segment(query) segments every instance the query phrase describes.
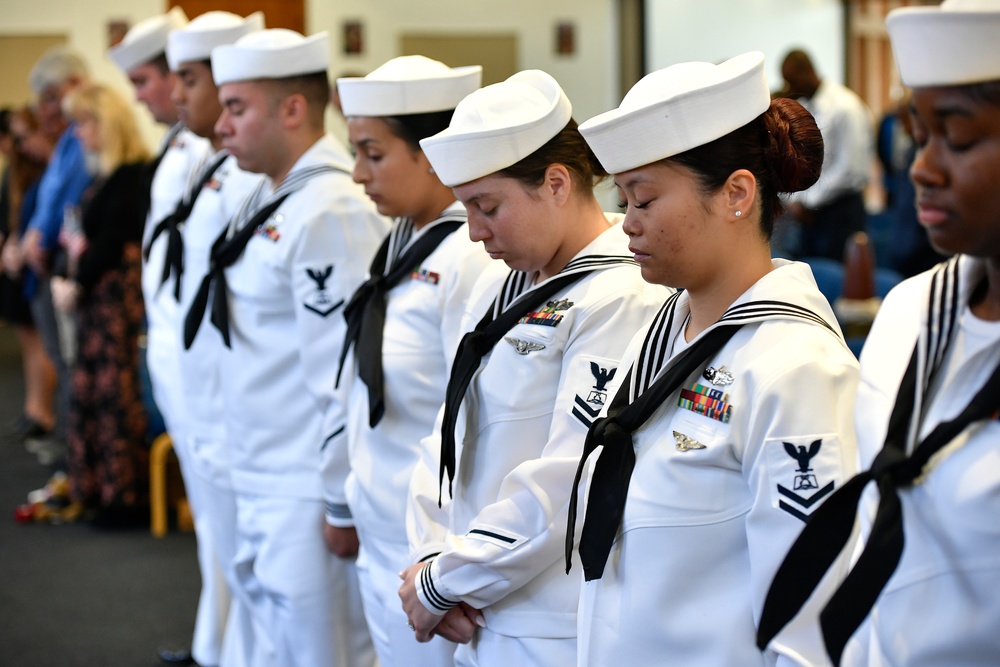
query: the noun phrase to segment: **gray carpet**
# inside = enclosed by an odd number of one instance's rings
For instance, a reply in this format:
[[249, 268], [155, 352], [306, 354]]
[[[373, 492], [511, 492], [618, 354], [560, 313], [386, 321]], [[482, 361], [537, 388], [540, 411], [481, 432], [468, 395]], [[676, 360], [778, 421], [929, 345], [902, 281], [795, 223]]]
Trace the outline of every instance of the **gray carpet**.
[[[173, 531], [165, 539], [154, 539], [146, 529], [119, 531], [100, 530], [84, 524], [48, 525], [15, 523], [14, 506], [25, 502], [28, 491], [43, 486], [51, 473], [19, 444], [0, 440], [0, 667], [154, 667], [162, 664], [155, 655], [158, 645], [190, 641], [199, 586], [194, 536]], [[23, 392], [19, 356], [13, 331], [0, 326], [0, 428], [5, 428], [21, 411]]]

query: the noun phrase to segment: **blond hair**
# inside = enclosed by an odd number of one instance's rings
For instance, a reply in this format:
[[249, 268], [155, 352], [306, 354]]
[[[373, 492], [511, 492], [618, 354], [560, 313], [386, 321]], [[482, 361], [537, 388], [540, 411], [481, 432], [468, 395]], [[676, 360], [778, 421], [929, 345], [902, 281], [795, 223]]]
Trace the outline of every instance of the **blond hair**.
[[101, 146], [98, 156], [100, 174], [106, 176], [110, 174], [123, 164], [144, 161], [150, 159], [150, 153], [140, 135], [132, 109], [122, 96], [106, 85], [91, 83], [69, 93], [63, 103], [64, 112], [75, 120], [90, 117], [96, 120], [99, 129]]

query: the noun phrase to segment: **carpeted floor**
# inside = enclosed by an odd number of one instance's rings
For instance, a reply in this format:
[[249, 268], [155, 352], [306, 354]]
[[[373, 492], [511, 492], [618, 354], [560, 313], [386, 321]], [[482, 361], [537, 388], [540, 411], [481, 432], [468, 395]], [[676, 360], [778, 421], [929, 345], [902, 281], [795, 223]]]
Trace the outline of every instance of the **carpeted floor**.
[[[0, 667], [155, 667], [161, 664], [155, 652], [159, 645], [189, 642], [200, 583], [193, 534], [172, 532], [164, 539], [155, 539], [146, 529], [107, 531], [80, 524], [53, 525], [17, 524], [14, 520], [15, 505], [25, 502], [28, 491], [43, 486], [51, 473], [19, 444], [0, 440]], [[12, 329], [0, 326], [0, 428], [4, 428], [20, 413], [23, 397], [19, 355]]]

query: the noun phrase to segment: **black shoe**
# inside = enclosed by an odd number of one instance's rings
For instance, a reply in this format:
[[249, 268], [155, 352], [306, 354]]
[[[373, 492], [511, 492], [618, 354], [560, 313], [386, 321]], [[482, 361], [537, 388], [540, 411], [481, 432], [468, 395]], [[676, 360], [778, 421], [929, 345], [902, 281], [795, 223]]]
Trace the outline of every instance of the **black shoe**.
[[168, 664], [183, 665], [194, 665], [195, 663], [191, 654], [190, 648], [186, 647], [182, 648], [172, 646], [168, 647], [161, 647], [156, 650], [161, 661]]
[[46, 437], [51, 433], [51, 430], [45, 428], [37, 422], [26, 415], [22, 415], [11, 423], [5, 433], [5, 437], [11, 441], [24, 441], [30, 439], [34, 440]]

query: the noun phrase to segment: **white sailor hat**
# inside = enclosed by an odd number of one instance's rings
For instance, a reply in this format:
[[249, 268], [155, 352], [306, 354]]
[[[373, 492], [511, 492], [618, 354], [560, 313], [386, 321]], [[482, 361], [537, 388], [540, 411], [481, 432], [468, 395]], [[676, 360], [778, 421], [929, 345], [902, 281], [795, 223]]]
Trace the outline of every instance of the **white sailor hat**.
[[230, 12], [218, 11], [210, 11], [196, 17], [185, 26], [171, 32], [168, 37], [166, 52], [169, 65], [172, 70], [178, 69], [180, 63], [209, 60], [213, 49], [218, 46], [232, 44], [244, 35], [264, 29], [264, 16], [262, 12], [255, 12], [244, 18]]
[[1000, 0], [946, 0], [938, 7], [909, 7], [895, 9], [888, 14], [886, 24], [900, 75], [904, 84], [911, 87], [958, 85], [1000, 80], [1000, 45], [996, 44], [1000, 36]]
[[462, 99], [480, 87], [482, 75], [482, 66], [471, 66], [452, 68], [438, 61], [419, 55], [410, 55], [391, 59], [364, 77], [350, 77], [337, 79], [337, 87], [344, 116], [390, 116], [428, 113], [454, 109]]
[[421, 140], [420, 145], [442, 183], [450, 187], [469, 182], [509, 167], [534, 152], [559, 133], [572, 118], [572, 104], [553, 77], [539, 70], [526, 70], [515, 74], [505, 81], [476, 90], [459, 102], [448, 128], [437, 134]]
[[323, 72], [329, 68], [328, 32], [322, 32], [306, 37], [295, 31], [280, 28], [253, 32], [242, 37], [233, 44], [216, 47], [212, 52], [211, 57], [214, 81], [218, 85], [238, 81], [261, 79], [278, 79]]
[[107, 53], [119, 68], [126, 73], [139, 66], [147, 63], [165, 52], [169, 33], [173, 30], [182, 28], [188, 21], [183, 9], [177, 5], [167, 13], [146, 19], [138, 23], [129, 30], [120, 43], [110, 48]]
[[770, 94], [764, 70], [764, 55], [759, 52], [750, 52], [733, 58], [718, 65], [702, 62], [679, 63], [648, 74], [634, 85], [617, 108], [594, 117], [581, 124], [579, 129], [604, 168], [611, 174], [619, 173], [661, 160], [715, 140], [747, 124], [769, 108]]

